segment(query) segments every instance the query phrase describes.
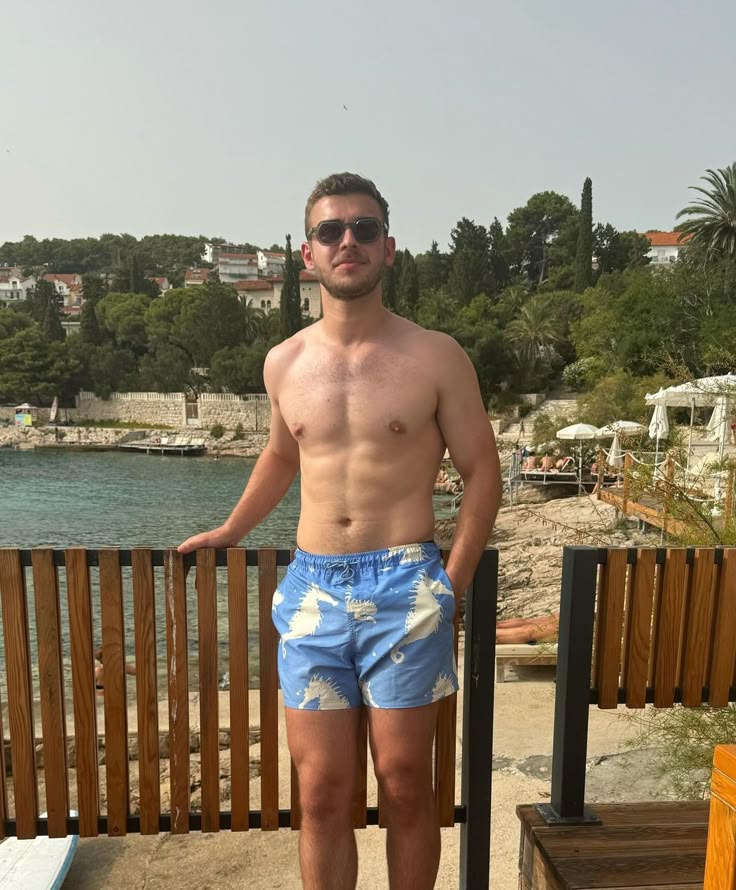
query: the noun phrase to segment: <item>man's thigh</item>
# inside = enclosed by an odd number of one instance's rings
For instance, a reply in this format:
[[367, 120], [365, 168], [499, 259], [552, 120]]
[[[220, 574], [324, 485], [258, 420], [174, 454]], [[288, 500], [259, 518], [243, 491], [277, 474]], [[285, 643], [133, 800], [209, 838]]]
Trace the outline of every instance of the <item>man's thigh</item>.
[[407, 775], [411, 774], [420, 779], [427, 776], [431, 779], [431, 770], [433, 743], [436, 727], [439, 702], [423, 706], [397, 709], [368, 708], [368, 718], [370, 745], [376, 771], [380, 778], [395, 773]]
[[358, 735], [362, 708], [349, 708], [333, 710], [303, 710], [287, 707], [285, 711], [288, 742], [290, 753], [301, 778], [312, 778], [316, 780], [352, 784], [357, 770], [357, 755]]

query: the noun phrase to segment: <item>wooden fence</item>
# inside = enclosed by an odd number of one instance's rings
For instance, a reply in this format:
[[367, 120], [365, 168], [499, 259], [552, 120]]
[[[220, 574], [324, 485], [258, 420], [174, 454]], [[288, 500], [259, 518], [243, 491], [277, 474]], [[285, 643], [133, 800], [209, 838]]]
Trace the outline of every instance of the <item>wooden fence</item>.
[[[299, 828], [300, 816], [296, 775], [292, 764], [290, 776], [279, 775], [277, 635], [270, 616], [279, 567], [286, 567], [294, 554], [287, 550], [202, 550], [185, 557], [173, 550], [65, 549], [0, 549], [0, 603], [4, 637], [7, 703], [0, 702], [2, 755], [9, 746], [9, 769], [0, 770], [0, 836], [48, 836], [142, 833]], [[485, 551], [465, 603], [466, 681], [463, 722], [463, 774], [460, 801], [456, 803], [457, 696], [441, 701], [435, 743], [435, 792], [443, 827], [461, 822], [461, 887], [487, 887], [489, 850], [494, 643], [491, 628], [495, 625], [497, 552]], [[221, 806], [218, 650], [218, 567], [226, 571], [227, 622], [231, 768], [230, 809]], [[249, 769], [249, 607], [255, 592], [248, 590], [248, 567], [257, 570], [260, 761], [260, 808], [252, 809]], [[128, 730], [125, 599], [132, 586], [139, 801], [135, 806], [130, 793], [131, 735]], [[382, 823], [380, 806], [367, 806], [367, 720], [363, 719], [360, 738], [360, 761], [354, 812], [355, 827]], [[191, 803], [190, 698], [193, 691], [199, 696], [201, 808]], [[95, 649], [99, 630], [104, 668], [104, 808], [101, 804], [100, 750], [95, 683]], [[196, 636], [187, 625], [187, 571], [196, 566]], [[161, 806], [162, 740], [166, 743], [170, 786], [170, 806]], [[40, 818], [37, 749], [42, 749], [46, 817]], [[165, 684], [169, 727], [162, 733], [159, 726], [159, 688]], [[69, 743], [73, 741], [77, 790], [72, 801]], [[157, 635], [162, 637], [161, 604], [165, 615], [165, 656], [157, 652]], [[289, 783], [290, 807], [279, 809], [279, 790]], [[196, 689], [189, 686], [192, 649], [196, 652]], [[59, 568], [65, 569], [66, 599], [60, 596]], [[159, 681], [159, 663], [165, 658], [165, 681]], [[27, 588], [27, 572], [31, 572], [33, 596]], [[79, 816], [69, 815], [72, 802]], [[12, 807], [8, 794], [12, 776]], [[65, 713], [71, 697], [72, 714]]]

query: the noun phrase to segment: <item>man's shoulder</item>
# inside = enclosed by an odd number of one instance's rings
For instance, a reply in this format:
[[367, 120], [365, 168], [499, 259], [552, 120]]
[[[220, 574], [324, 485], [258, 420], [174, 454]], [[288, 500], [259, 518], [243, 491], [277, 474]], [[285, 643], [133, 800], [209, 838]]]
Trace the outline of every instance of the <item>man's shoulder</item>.
[[447, 357], [464, 354], [464, 350], [452, 336], [442, 332], [427, 329], [404, 319], [406, 326], [403, 332], [411, 344], [421, 351], [431, 351], [433, 355]]
[[269, 392], [277, 387], [284, 374], [293, 364], [303, 352], [308, 342], [307, 329], [298, 332], [270, 349], [265, 359], [264, 366], [264, 381]]

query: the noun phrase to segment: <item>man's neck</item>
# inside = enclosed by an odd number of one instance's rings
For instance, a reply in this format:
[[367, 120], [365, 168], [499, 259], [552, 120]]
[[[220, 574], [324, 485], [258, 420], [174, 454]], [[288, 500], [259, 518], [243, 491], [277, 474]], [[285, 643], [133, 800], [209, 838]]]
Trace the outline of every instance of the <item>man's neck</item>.
[[322, 327], [324, 336], [329, 340], [341, 345], [354, 345], [374, 338], [385, 326], [391, 318], [391, 312], [384, 307], [381, 301], [381, 291], [377, 290], [363, 297], [347, 299], [336, 299], [323, 290], [323, 312]]

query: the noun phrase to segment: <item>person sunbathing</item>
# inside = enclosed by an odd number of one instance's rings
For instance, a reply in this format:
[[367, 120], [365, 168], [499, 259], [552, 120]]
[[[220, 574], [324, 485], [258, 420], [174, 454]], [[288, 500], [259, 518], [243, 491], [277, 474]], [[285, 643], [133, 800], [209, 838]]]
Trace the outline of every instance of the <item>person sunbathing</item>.
[[530, 644], [556, 640], [559, 632], [559, 613], [551, 614], [528, 619], [522, 618], [505, 619], [497, 622], [496, 629], [496, 642], [510, 644]]
[[537, 470], [537, 458], [533, 455], [529, 455], [525, 460], [522, 466], [522, 471], [526, 472], [533, 471]]
[[[97, 696], [101, 698], [104, 694], [104, 677], [103, 654], [102, 647], [98, 647], [94, 652], [94, 656], [98, 663], [95, 667], [95, 687]], [[135, 663], [128, 663], [126, 660], [125, 667], [125, 672], [130, 675], [136, 675], [136, 670]]]
[[554, 457], [546, 453], [542, 459], [541, 458], [540, 469], [544, 472], [548, 472], [552, 471], [556, 469], [556, 462]]

